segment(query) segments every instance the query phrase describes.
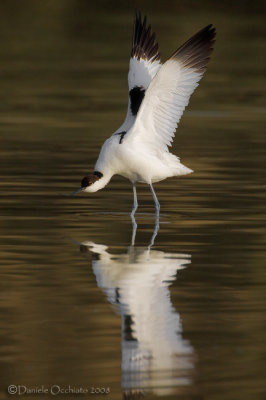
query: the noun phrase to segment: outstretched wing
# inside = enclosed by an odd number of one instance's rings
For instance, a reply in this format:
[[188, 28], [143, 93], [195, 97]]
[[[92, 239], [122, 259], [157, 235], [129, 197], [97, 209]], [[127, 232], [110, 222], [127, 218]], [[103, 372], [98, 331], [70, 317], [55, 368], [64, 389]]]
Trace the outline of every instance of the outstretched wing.
[[134, 25], [133, 29], [132, 46], [128, 77], [129, 94], [128, 107], [126, 118], [122, 125], [115, 133], [116, 134], [123, 133], [124, 134], [131, 128], [135, 121], [139, 109], [147, 89], [152, 80], [161, 66], [160, 61], [159, 47], [154, 33], [152, 32], [151, 25], [147, 26], [147, 20], [145, 16], [142, 22], [141, 13], [136, 12]]
[[192, 37], [178, 49], [166, 63], [161, 68], [150, 84], [138, 113], [134, 126], [126, 136], [125, 140], [138, 139], [143, 143], [146, 143], [156, 150], [164, 150], [168, 151], [168, 146], [170, 146], [174, 136], [176, 128], [186, 106], [188, 105], [191, 94], [193, 93], [204, 73], [212, 51], [212, 46], [214, 42], [215, 30], [212, 25], [208, 25]]

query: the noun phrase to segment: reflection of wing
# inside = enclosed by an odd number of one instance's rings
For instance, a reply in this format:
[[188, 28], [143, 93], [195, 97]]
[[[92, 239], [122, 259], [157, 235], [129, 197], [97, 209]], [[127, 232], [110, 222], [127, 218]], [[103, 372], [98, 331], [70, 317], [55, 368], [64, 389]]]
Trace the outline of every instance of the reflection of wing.
[[183, 44], [161, 68], [150, 84], [145, 94], [145, 97], [140, 108], [134, 125], [130, 132], [126, 136], [127, 140], [139, 140], [142, 144], [146, 143], [154, 149], [162, 150], [163, 149], [167, 151], [167, 146], [171, 146], [176, 128], [185, 108], [188, 104], [191, 95], [197, 86], [206, 69], [207, 62], [212, 51], [212, 46], [214, 42], [215, 30], [212, 25], [208, 25]]
[[141, 13], [136, 13], [134, 26], [133, 30], [132, 47], [129, 69], [128, 79], [129, 93], [128, 109], [126, 118], [123, 124], [114, 134], [125, 133], [130, 129], [134, 122], [140, 106], [145, 94], [145, 92], [153, 78], [161, 66], [160, 61], [160, 56], [158, 50], [158, 43], [156, 42], [155, 33], [152, 33], [151, 26], [146, 27], [146, 16], [142, 22]]
[[175, 281], [177, 272], [191, 262], [189, 255], [167, 253], [133, 247], [129, 253], [115, 254], [109, 253], [106, 246], [97, 245], [91, 242], [86, 243], [91, 252], [99, 256], [92, 261], [93, 270], [96, 276], [98, 287], [102, 288], [107, 296], [108, 301], [116, 305], [116, 309], [121, 316], [122, 322], [122, 384], [124, 389], [146, 387], [155, 388], [158, 384], [162, 387], [177, 386], [188, 382], [189, 378], [184, 375], [184, 370], [192, 368], [191, 359], [192, 347], [182, 336], [182, 325], [180, 317], [173, 307], [170, 299], [169, 286]]

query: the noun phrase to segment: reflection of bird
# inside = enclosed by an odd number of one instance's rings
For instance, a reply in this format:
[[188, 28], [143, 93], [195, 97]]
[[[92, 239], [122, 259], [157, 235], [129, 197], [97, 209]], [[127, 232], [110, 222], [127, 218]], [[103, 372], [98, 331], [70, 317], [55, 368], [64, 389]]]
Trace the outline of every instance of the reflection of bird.
[[122, 385], [124, 392], [144, 389], [150, 388], [158, 394], [165, 395], [175, 387], [190, 384], [189, 372], [193, 366], [191, 358], [193, 350], [189, 343], [182, 338], [182, 327], [180, 317], [171, 304], [169, 287], [176, 279], [176, 272], [191, 263], [190, 256], [183, 254], [166, 253], [162, 251], [148, 250], [142, 248], [130, 247], [128, 253], [118, 254], [112, 254], [108, 252], [107, 246], [96, 244], [92, 242], [84, 242], [80, 245], [82, 250], [87, 249], [92, 255], [92, 265], [97, 281], [98, 287], [102, 288], [106, 295], [109, 302], [114, 305], [122, 319]]
[[210, 24], [192, 37], [174, 52], [170, 59], [162, 65], [155, 36], [150, 26], [146, 27], [146, 16], [142, 22], [140, 12], [135, 19], [129, 72], [128, 76], [129, 92], [129, 99], [127, 115], [123, 124], [103, 145], [93, 173], [87, 176], [82, 180], [80, 189], [76, 191], [95, 192], [107, 185], [113, 175], [118, 174], [128, 178], [133, 184], [134, 201], [132, 213], [137, 209], [136, 181], [149, 184], [155, 203], [157, 214], [159, 213], [159, 203], [153, 188], [152, 184], [173, 176], [188, 174], [193, 171], [181, 164], [179, 158], [169, 152], [168, 148], [171, 144], [177, 125], [188, 102], [190, 97], [204, 73], [211, 53], [215, 35], [215, 29]]

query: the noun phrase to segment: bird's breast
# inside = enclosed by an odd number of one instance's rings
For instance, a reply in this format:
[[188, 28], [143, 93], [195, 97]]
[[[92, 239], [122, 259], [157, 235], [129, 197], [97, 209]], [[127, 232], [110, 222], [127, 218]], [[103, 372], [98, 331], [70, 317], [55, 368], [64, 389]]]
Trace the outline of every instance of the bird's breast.
[[133, 182], [137, 182], [150, 183], [164, 179], [169, 176], [168, 166], [158, 157], [151, 153], [150, 149], [139, 143], [129, 142], [125, 139], [120, 145], [118, 136], [113, 136], [104, 143], [97, 162], [95, 168], [105, 175], [113, 175], [118, 174], [128, 179]]

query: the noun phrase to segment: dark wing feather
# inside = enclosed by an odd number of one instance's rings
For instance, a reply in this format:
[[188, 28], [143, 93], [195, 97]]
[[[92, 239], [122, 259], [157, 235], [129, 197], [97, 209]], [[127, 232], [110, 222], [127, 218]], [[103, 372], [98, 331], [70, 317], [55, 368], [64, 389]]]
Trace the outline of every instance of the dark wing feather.
[[134, 58], [146, 60], [152, 60], [150, 61], [160, 60], [159, 46], [156, 39], [155, 35], [152, 31], [151, 26], [152, 25], [146, 26], [147, 20], [146, 15], [142, 22], [141, 12], [136, 12], [134, 26], [133, 30], [132, 45], [131, 57]]
[[215, 39], [216, 31], [214, 27], [210, 24], [201, 30], [193, 36], [175, 51], [171, 58], [179, 62], [183, 66], [181, 67], [192, 68], [197, 72], [202, 73], [206, 72], [206, 66], [210, 58], [210, 56], [213, 50], [213, 46]]

